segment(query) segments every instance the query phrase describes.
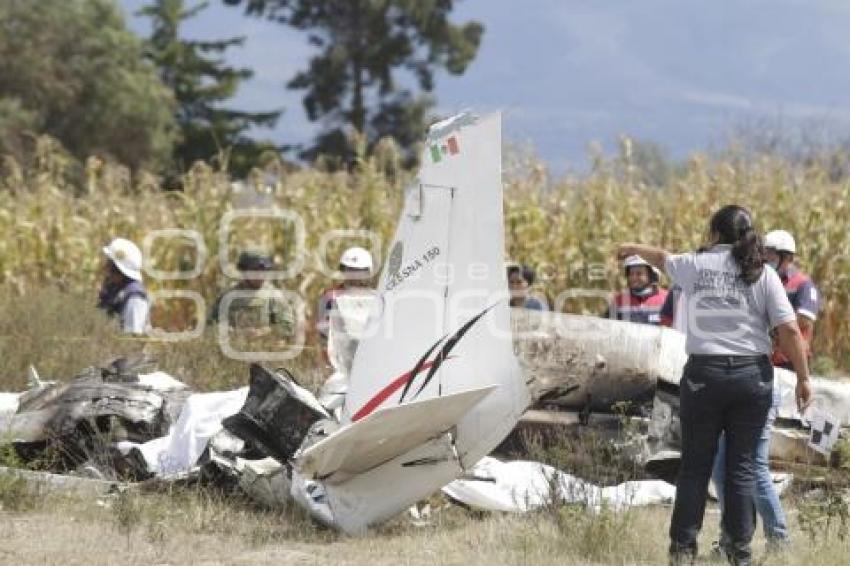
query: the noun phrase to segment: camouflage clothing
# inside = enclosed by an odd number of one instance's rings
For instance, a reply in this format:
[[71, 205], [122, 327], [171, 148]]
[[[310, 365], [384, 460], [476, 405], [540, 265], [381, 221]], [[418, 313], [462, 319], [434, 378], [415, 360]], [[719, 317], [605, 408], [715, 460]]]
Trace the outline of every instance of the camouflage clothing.
[[[231, 328], [258, 329], [269, 328], [276, 329], [284, 336], [291, 336], [294, 332], [294, 327], [296, 319], [294, 309], [287, 299], [264, 295], [266, 293], [272, 293], [281, 292], [269, 281], [265, 281], [261, 287], [256, 290], [240, 285], [236, 285], [218, 297], [209, 318], [213, 322], [218, 322], [220, 316], [226, 317]], [[235, 292], [226, 312], [220, 312], [220, 308], [225, 298], [230, 292]]]

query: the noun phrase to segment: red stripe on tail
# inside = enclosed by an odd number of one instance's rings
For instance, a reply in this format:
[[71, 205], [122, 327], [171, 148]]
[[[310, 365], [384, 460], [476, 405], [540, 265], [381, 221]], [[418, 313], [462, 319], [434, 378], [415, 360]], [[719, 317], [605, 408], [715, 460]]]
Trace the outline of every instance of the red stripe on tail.
[[[412, 369], [397, 378], [381, 390], [360, 409], [352, 416], [352, 421], [357, 421], [371, 413], [396, 391], [402, 387], [409, 381], [415, 377]], [[434, 361], [424, 363], [418, 370], [417, 374], [428, 369], [434, 365]]]

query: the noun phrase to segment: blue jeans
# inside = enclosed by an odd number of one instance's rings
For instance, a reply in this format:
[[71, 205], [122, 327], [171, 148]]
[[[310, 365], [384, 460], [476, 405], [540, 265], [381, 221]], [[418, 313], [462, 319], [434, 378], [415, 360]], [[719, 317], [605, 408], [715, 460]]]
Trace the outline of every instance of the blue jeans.
[[[769, 543], [781, 543], [788, 540], [788, 525], [778, 496], [774, 488], [769, 469], [769, 445], [773, 422], [776, 417], [781, 398], [778, 387], [773, 390], [773, 404], [768, 415], [767, 421], [757, 444], [755, 454], [756, 476], [756, 495], [755, 502], [757, 513], [762, 519], [765, 536]], [[721, 436], [712, 474], [712, 478], [718, 497], [718, 502], [722, 512], [724, 508], [722, 493], [724, 494], [726, 449], [725, 436]], [[721, 544], [727, 542], [728, 538], [721, 528]]]
[[726, 549], [736, 563], [746, 563], [751, 557], [750, 543], [754, 532], [756, 479], [755, 452], [772, 404], [773, 369], [767, 357], [745, 358], [730, 356], [690, 356], [685, 366], [680, 386], [680, 416], [682, 439], [682, 454], [673, 513], [669, 532], [671, 557], [694, 556], [697, 551], [697, 538], [703, 521], [708, 489], [720, 434], [726, 433], [726, 481], [724, 487], [725, 512], [723, 516], [724, 531], [730, 536]]

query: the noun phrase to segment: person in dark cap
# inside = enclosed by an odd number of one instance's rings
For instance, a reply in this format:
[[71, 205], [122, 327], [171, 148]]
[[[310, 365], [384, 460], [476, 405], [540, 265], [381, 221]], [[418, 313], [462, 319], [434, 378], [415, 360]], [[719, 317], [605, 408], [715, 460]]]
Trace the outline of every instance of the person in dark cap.
[[[273, 263], [271, 257], [263, 252], [258, 250], [247, 250], [241, 252], [237, 261], [237, 269], [244, 272], [251, 271], [267, 271], [273, 268]], [[252, 285], [258, 288], [262, 286], [263, 280], [250, 280], [246, 279], [246, 281], [252, 281]]]
[[[237, 268], [244, 276], [239, 282], [218, 297], [209, 316], [210, 321], [217, 323], [225, 319], [231, 328], [262, 330], [267, 329], [277, 329], [285, 336], [292, 336], [295, 319], [292, 307], [273, 295], [279, 291], [270, 280], [261, 275], [265, 272], [272, 270], [274, 266], [272, 258], [261, 250], [245, 250], [240, 253], [237, 262]], [[225, 302], [230, 294], [229, 301]]]

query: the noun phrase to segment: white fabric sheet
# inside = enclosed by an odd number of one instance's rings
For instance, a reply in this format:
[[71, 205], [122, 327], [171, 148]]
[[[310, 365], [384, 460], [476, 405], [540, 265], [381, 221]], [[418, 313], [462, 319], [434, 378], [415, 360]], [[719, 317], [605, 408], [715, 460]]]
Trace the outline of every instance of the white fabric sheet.
[[168, 435], [140, 444], [129, 442], [119, 443], [118, 448], [125, 454], [135, 447], [139, 449], [147, 464], [149, 471], [161, 477], [188, 472], [193, 468], [212, 437], [223, 429], [221, 420], [238, 412], [247, 399], [248, 387], [232, 391], [193, 394], [188, 397], [177, 421], [170, 429]]
[[3, 433], [7, 428], [10, 421], [18, 409], [20, 393], [12, 393], [0, 392], [0, 443], [4, 440], [2, 437]]
[[525, 461], [502, 462], [490, 457], [485, 457], [474, 466], [469, 475], [477, 479], [458, 479], [443, 487], [443, 492], [451, 498], [472, 507], [490, 511], [525, 512], [544, 505], [554, 500], [560, 502], [583, 503], [594, 509], [598, 509], [606, 505], [618, 510], [631, 506], [671, 503], [675, 496], [675, 487], [660, 480], [630, 481], [611, 487], [600, 487], [541, 463]]
[[140, 384], [151, 388], [156, 391], [163, 392], [182, 390], [187, 388], [186, 384], [176, 379], [172, 376], [162, 371], [156, 371], [148, 374], [139, 374], [138, 377]]

